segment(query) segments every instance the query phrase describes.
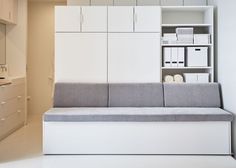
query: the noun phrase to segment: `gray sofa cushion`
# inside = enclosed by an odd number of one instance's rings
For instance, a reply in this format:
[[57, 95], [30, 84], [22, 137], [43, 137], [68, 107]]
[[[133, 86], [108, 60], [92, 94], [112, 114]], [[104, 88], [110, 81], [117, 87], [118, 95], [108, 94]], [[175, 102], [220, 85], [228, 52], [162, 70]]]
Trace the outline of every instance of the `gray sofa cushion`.
[[165, 106], [168, 107], [221, 107], [221, 103], [220, 94], [219, 84], [215, 83], [211, 84], [164, 84], [164, 98]]
[[159, 83], [151, 84], [109, 84], [109, 107], [162, 107], [163, 105], [163, 85]]
[[155, 107], [153, 108], [63, 108], [55, 108], [50, 110], [44, 114], [44, 121], [47, 122], [191, 122], [214, 121], [233, 121], [233, 115], [219, 108], [171, 108]]
[[54, 107], [107, 107], [108, 105], [108, 84], [91, 84], [71, 83], [56, 83], [55, 85], [54, 100]]

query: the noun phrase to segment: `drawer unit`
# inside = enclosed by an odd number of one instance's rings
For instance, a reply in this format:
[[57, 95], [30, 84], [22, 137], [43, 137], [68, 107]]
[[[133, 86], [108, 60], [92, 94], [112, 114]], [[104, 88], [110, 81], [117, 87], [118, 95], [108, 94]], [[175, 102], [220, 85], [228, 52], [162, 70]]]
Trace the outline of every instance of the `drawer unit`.
[[0, 139], [4, 138], [4, 137], [12, 132], [19, 127], [19, 126], [24, 124], [25, 112], [24, 108], [17, 111], [17, 112], [10, 115], [6, 117], [2, 117], [0, 120]]
[[15, 98], [10, 99], [6, 101], [1, 101], [0, 104], [1, 114], [0, 112], [0, 117], [7, 116], [13, 113], [15, 113], [20, 109], [24, 107], [25, 101], [24, 95], [20, 95]]
[[187, 47], [187, 66], [190, 67], [207, 67], [208, 65], [208, 47]]
[[12, 80], [12, 84], [0, 86], [0, 139], [4, 138], [16, 129], [21, 125], [23, 125], [25, 118], [25, 105], [26, 101], [25, 90], [25, 85], [24, 78], [17, 78]]
[[0, 92], [2, 96], [0, 97], [0, 101], [3, 100], [5, 100], [13, 98], [18, 96], [24, 94], [25, 88], [24, 89], [25, 85], [24, 84], [20, 84], [14, 85], [16, 84], [12, 84], [10, 85], [6, 85], [0, 86]]

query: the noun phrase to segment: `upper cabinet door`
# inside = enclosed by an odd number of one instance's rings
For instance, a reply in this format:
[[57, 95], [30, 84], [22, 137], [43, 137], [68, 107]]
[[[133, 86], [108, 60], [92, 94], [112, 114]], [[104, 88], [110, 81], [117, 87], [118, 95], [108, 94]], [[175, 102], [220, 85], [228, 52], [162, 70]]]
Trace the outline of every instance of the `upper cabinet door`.
[[135, 7], [134, 21], [135, 23], [135, 32], [160, 32], [161, 26], [161, 11], [160, 7], [156, 6], [139, 6]]
[[58, 32], [80, 32], [80, 28], [81, 18], [80, 13], [81, 11], [79, 6], [59, 6], [55, 7], [55, 31]]
[[17, 22], [17, 8], [18, 2], [15, 0], [0, 0], [0, 22], [2, 22], [6, 24], [16, 24]]
[[81, 8], [82, 12], [80, 13], [82, 14], [81, 18], [82, 28], [82, 32], [107, 32], [107, 7], [103, 6], [86, 6]]
[[133, 32], [133, 7], [123, 6], [110, 6], [112, 7], [108, 7], [108, 32]]

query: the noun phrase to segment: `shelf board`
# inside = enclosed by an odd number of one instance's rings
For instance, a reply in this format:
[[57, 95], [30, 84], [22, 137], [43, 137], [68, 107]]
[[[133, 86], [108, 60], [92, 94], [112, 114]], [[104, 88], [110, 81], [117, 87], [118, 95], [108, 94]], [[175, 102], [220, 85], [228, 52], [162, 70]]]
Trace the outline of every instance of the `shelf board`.
[[161, 7], [163, 12], [176, 11], [191, 11], [189, 12], [196, 11], [203, 12], [207, 10], [212, 9], [213, 11], [214, 7], [212, 6], [163, 6]]
[[160, 45], [164, 47], [169, 46], [174, 46], [172, 47], [179, 46], [184, 46], [182, 47], [188, 46], [186, 47], [191, 46], [189, 47], [194, 46], [212, 46], [212, 44], [162, 44]]
[[196, 69], [202, 69], [200, 70], [208, 69], [212, 69], [212, 67], [163, 67], [160, 69], [165, 70], [179, 70], [177, 69], [182, 70]]
[[207, 27], [212, 26], [212, 24], [162, 24], [162, 27]]

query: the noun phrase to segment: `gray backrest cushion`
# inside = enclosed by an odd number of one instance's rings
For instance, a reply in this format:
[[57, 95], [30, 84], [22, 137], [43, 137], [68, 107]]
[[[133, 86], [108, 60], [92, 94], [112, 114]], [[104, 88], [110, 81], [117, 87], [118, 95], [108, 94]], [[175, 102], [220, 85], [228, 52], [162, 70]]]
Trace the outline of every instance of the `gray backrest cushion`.
[[164, 84], [164, 96], [165, 106], [168, 107], [221, 107], [220, 88], [219, 84], [215, 83], [211, 83], [213, 84]]
[[108, 84], [92, 84], [72, 83], [56, 83], [55, 85], [54, 100], [54, 107], [107, 107], [108, 105]]
[[159, 83], [147, 84], [143, 83], [145, 84], [109, 84], [109, 107], [163, 107], [164, 103], [163, 96], [163, 85]]

